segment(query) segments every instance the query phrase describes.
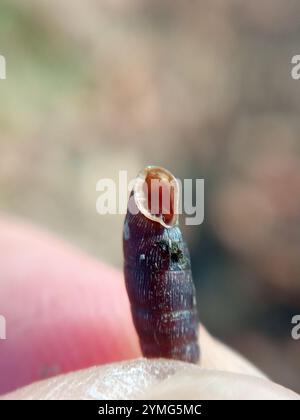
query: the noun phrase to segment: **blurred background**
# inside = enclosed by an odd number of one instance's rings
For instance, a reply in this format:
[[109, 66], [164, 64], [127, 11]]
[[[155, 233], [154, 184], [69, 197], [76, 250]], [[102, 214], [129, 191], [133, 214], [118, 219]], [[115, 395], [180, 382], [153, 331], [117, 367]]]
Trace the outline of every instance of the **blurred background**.
[[291, 317], [300, 312], [300, 82], [291, 78], [291, 56], [300, 53], [300, 3], [296, 0], [226, 0], [187, 1], [171, 0], [54, 0], [47, 2], [36, 0], [0, 0], [0, 48], [7, 61], [7, 81], [0, 81], [0, 211], [19, 216], [55, 232], [91, 254], [117, 267], [122, 267], [121, 233], [123, 216], [101, 216], [96, 213], [96, 181], [102, 177], [117, 179], [119, 170], [127, 170], [132, 178], [147, 164], [163, 165], [181, 178], [205, 178], [206, 212], [204, 225], [184, 228], [192, 255], [201, 319], [212, 332], [254, 362], [277, 382], [300, 392], [300, 342], [291, 339]]

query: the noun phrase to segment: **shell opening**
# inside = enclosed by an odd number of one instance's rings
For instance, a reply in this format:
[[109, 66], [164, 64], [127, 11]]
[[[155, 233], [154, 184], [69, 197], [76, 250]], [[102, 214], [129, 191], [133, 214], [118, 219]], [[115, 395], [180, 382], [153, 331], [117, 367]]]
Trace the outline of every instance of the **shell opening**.
[[177, 180], [170, 172], [163, 168], [150, 166], [145, 168], [138, 176], [134, 189], [135, 200], [139, 210], [148, 218], [159, 223], [165, 227], [169, 228], [177, 224], [178, 218], [178, 206], [179, 186]]

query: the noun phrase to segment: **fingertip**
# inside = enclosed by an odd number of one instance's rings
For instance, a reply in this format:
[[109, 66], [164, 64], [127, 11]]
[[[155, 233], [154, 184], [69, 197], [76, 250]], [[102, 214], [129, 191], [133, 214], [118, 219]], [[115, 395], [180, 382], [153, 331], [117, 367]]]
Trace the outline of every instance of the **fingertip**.
[[241, 374], [251, 375], [257, 377], [266, 378], [266, 375], [250, 362], [237, 352], [227, 346], [212, 336], [203, 325], [200, 325], [200, 331], [199, 336], [201, 352], [201, 356], [200, 363], [203, 368], [226, 371]]
[[300, 400], [299, 395], [268, 380], [247, 375], [243, 375], [227, 372], [203, 369], [199, 366], [174, 360], [152, 359], [144, 359], [139, 359], [91, 368], [63, 375], [34, 384], [7, 395], [2, 398], [12, 400], [18, 399], [53, 400], [75, 399], [94, 400], [115, 400], [133, 399], [164, 400], [200, 400], [219, 399], [224, 400], [237, 399]]
[[49, 234], [15, 221], [3, 220], [0, 223], [0, 246], [1, 286], [0, 305], [1, 313], [6, 317], [7, 331], [7, 341], [0, 340], [0, 392], [7, 392], [17, 387], [48, 376], [97, 364], [106, 363], [140, 356], [140, 352], [137, 337], [132, 323], [129, 305], [122, 275], [120, 272], [88, 256]]

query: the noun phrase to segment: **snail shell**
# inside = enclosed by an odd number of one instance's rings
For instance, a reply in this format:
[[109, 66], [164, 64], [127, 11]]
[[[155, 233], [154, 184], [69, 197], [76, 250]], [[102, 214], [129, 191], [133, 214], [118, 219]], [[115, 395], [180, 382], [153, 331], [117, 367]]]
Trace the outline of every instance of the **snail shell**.
[[[194, 363], [198, 363], [199, 357], [198, 332], [199, 326], [194, 285], [191, 270], [189, 253], [178, 225], [178, 207], [179, 185], [174, 176], [164, 168], [150, 166], [141, 171], [136, 180], [130, 198], [124, 225], [123, 243], [124, 255], [124, 270], [126, 286], [130, 301], [133, 320], [138, 334], [143, 355], [150, 358], [157, 357], [172, 358]], [[163, 197], [163, 191], [169, 192]], [[168, 196], [169, 202], [163, 199]]]

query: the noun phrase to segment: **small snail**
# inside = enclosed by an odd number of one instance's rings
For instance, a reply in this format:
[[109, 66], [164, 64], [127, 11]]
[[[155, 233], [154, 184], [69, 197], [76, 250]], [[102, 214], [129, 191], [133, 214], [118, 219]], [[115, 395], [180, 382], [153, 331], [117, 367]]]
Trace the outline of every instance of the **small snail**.
[[124, 268], [126, 287], [130, 301], [133, 321], [138, 334], [143, 355], [150, 358], [159, 357], [177, 359], [194, 363], [198, 363], [199, 357], [198, 332], [199, 326], [194, 285], [191, 272], [189, 252], [182, 236], [178, 223], [179, 186], [175, 177], [168, 170], [158, 167], [149, 166], [139, 173], [130, 196], [123, 234]]

